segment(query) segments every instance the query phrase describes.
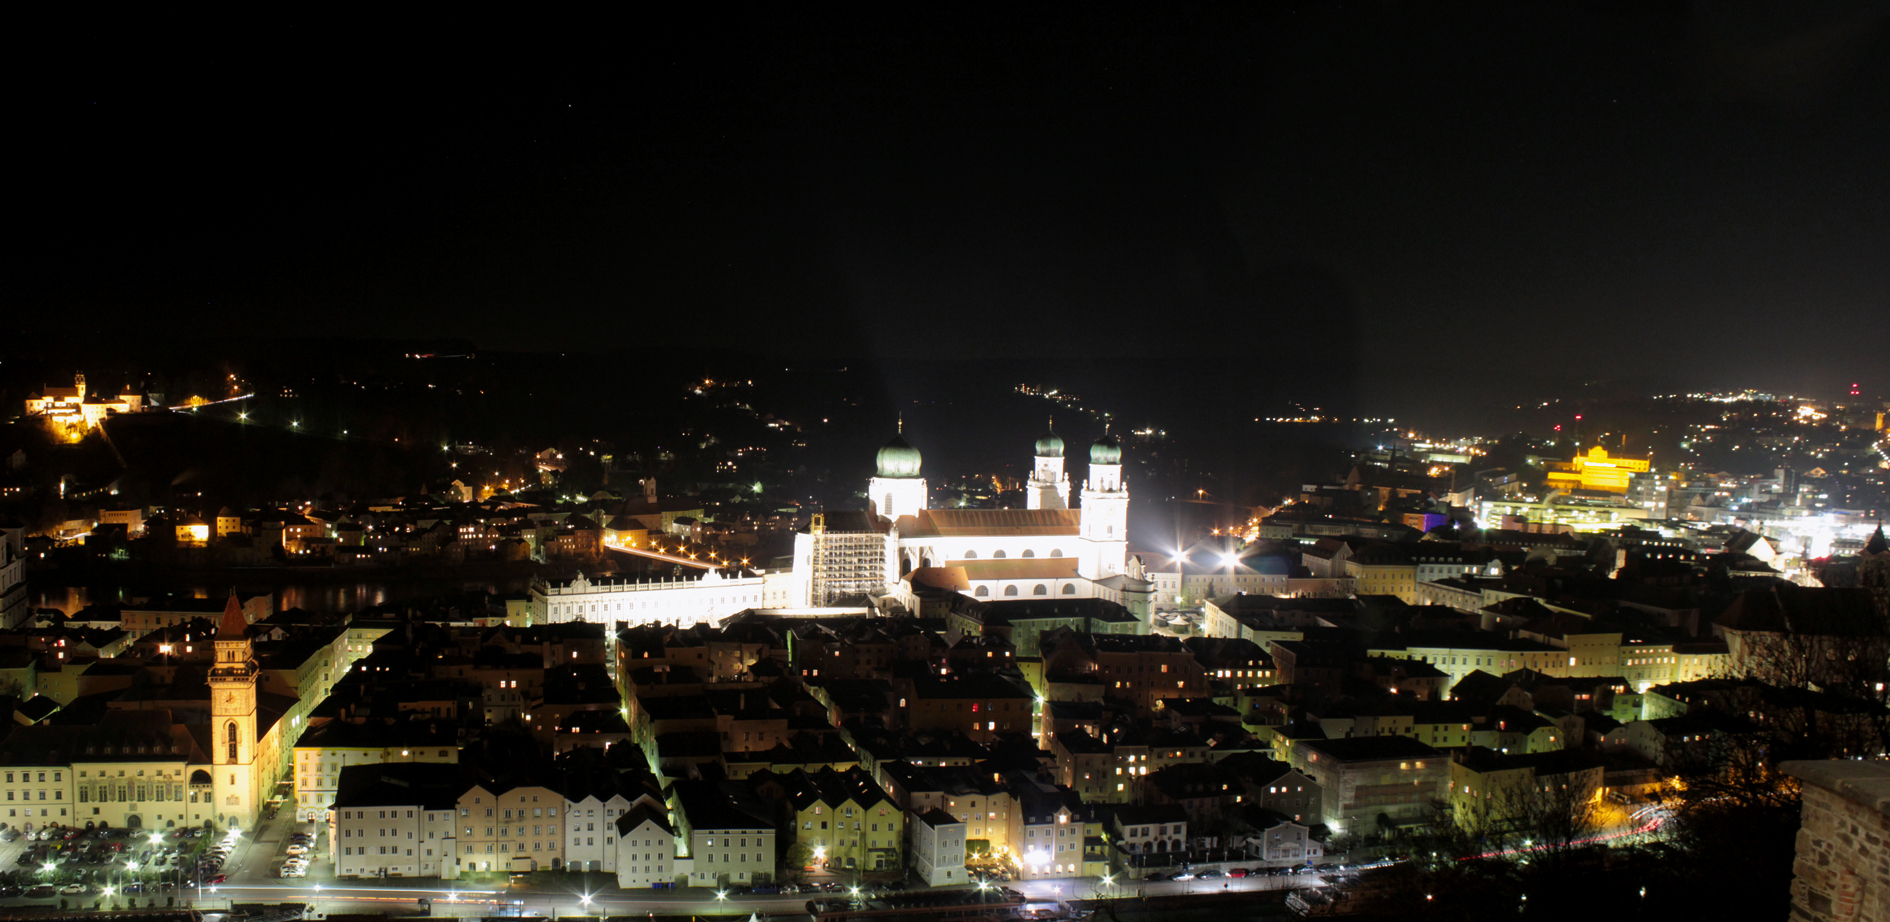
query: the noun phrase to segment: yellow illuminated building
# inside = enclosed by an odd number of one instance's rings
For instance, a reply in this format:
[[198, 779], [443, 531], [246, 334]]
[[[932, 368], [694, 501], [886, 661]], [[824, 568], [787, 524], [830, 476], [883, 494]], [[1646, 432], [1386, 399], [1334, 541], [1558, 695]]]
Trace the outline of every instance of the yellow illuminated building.
[[1633, 474], [1649, 472], [1651, 465], [1650, 459], [1611, 458], [1604, 448], [1597, 445], [1584, 454], [1578, 454], [1565, 470], [1551, 471], [1546, 475], [1550, 488], [1565, 490], [1598, 490], [1626, 494]]
[[42, 419], [55, 435], [65, 441], [77, 442], [109, 416], [141, 412], [146, 409], [143, 395], [127, 391], [115, 397], [88, 392], [84, 375], [75, 375], [73, 388], [55, 387], [31, 394], [25, 401], [25, 415]]

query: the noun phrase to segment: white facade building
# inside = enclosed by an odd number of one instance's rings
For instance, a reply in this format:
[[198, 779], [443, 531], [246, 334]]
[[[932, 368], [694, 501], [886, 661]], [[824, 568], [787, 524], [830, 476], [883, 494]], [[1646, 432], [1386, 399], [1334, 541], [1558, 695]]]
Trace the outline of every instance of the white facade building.
[[457, 877], [456, 846], [457, 797], [461, 786], [457, 765], [434, 763], [396, 763], [380, 765], [359, 765], [345, 769], [334, 807], [328, 811], [329, 856], [337, 878]]
[[565, 856], [568, 867], [574, 870], [595, 871], [619, 871], [620, 844], [617, 822], [638, 807], [653, 810], [658, 817], [666, 816], [665, 806], [647, 795], [639, 795], [633, 800], [620, 793], [613, 793], [609, 798], [600, 800], [596, 794], [588, 794], [581, 800], [566, 800], [566, 822], [570, 837]]
[[937, 807], [913, 815], [911, 849], [915, 870], [926, 885], [935, 887], [965, 884], [970, 880], [964, 869], [966, 824]]
[[662, 623], [686, 626], [713, 622], [750, 608], [767, 607], [766, 578], [760, 575], [727, 575], [718, 569], [706, 569], [700, 577], [650, 580], [591, 580], [581, 575], [565, 583], [535, 581], [532, 587], [532, 614], [535, 622], [557, 623], [580, 620], [607, 623], [620, 620], [635, 624]]
[[677, 874], [675, 833], [667, 821], [662, 807], [641, 800], [637, 805], [616, 818], [610, 827], [618, 840], [615, 869], [619, 888], [645, 888], [660, 883], [675, 883]]

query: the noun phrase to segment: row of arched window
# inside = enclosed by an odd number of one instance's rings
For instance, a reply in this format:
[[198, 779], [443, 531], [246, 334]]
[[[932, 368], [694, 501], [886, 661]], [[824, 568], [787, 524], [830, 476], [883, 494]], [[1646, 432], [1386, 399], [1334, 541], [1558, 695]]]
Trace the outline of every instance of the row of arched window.
[[[1048, 586], [1044, 584], [1036, 584], [1031, 591], [1031, 596], [1049, 596]], [[1016, 597], [1020, 595], [1018, 585], [1006, 585], [1001, 593], [1005, 597]], [[974, 597], [983, 598], [988, 598], [990, 594], [989, 586], [981, 585], [974, 590]], [[1061, 595], [1072, 596], [1077, 593], [1074, 584], [1065, 583], [1061, 590]]]
[[[1007, 559], [1007, 553], [1003, 550], [998, 550], [992, 553], [992, 559]], [[967, 550], [963, 559], [978, 559], [979, 555], [975, 550]], [[1026, 549], [1021, 554], [1021, 558], [1032, 558], [1036, 556], [1034, 550]], [[1061, 558], [1063, 555], [1060, 549], [1052, 549], [1048, 556], [1052, 558]]]

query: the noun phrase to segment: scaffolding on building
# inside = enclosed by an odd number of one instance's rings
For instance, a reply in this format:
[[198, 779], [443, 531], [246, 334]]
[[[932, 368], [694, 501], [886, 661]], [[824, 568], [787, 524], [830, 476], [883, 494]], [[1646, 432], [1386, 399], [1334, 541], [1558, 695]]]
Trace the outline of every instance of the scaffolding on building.
[[828, 529], [824, 515], [815, 514], [810, 532], [813, 543], [810, 599], [813, 606], [832, 606], [844, 600], [853, 601], [883, 587], [886, 581], [887, 538], [874, 530], [838, 531]]

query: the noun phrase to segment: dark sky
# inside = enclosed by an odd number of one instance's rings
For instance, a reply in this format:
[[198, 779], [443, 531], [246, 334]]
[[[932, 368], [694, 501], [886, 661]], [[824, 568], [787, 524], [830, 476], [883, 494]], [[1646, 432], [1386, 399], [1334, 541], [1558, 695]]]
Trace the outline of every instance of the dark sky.
[[1400, 375], [1479, 376], [1555, 368], [1572, 376], [1674, 373], [1698, 381], [1835, 390], [1837, 379], [1890, 373], [1890, 49], [1882, 3], [1240, 4], [1110, 13], [1079, 7], [911, 11], [858, 20], [785, 5], [776, 19], [719, 6], [690, 21], [188, 24], [49, 29], [42, 46], [57, 64], [19, 90], [13, 142], [25, 285], [11, 327], [48, 331], [470, 337], [486, 349], [566, 350], [639, 345], [969, 356], [1151, 357], [1166, 371], [1195, 356], [1233, 356], [1262, 370], [1276, 356], [1340, 356], [1365, 390], [1397, 390]]

